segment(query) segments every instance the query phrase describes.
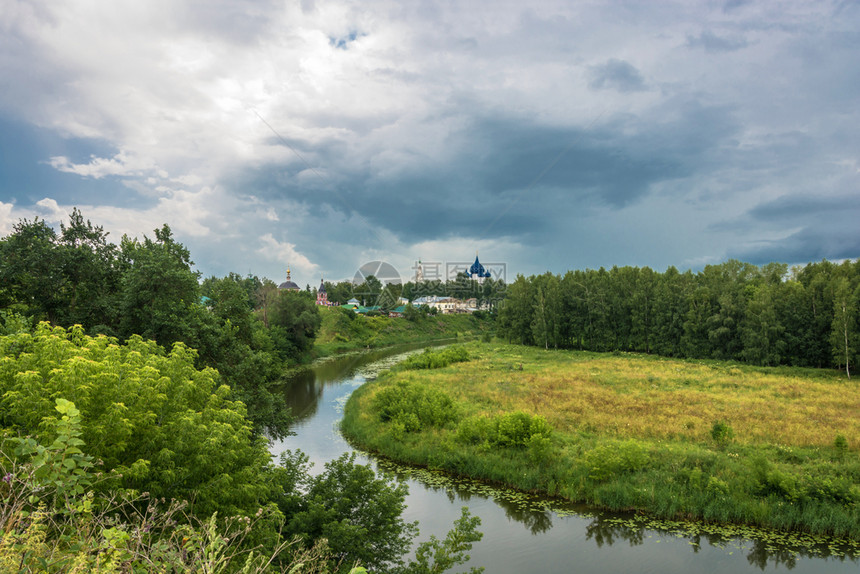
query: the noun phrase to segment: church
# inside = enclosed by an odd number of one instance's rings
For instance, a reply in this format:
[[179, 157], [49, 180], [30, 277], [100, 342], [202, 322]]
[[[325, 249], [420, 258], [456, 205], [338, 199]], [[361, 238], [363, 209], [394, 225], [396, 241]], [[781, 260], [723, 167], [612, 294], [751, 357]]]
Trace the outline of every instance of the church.
[[291, 274], [289, 266], [286, 275], [286, 281], [280, 284], [278, 287], [281, 290], [296, 291], [300, 291], [300, 287], [296, 283], [291, 280]]
[[469, 269], [468, 273], [471, 279], [476, 280], [480, 283], [483, 283], [483, 280], [491, 277], [491, 273], [485, 269], [479, 260], [477, 252], [475, 261]]
[[323, 279], [321, 278], [320, 286], [317, 291], [317, 295], [316, 304], [323, 306], [333, 306], [334, 304], [328, 301], [327, 291]]

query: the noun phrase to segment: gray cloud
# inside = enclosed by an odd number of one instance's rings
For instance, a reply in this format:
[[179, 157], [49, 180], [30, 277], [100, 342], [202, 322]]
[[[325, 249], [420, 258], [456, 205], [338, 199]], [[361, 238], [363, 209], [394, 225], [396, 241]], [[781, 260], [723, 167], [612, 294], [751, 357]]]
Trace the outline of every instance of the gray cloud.
[[761, 204], [750, 210], [749, 214], [755, 219], [763, 221], [782, 221], [790, 219], [803, 219], [840, 214], [847, 212], [856, 214], [860, 222], [860, 192], [849, 195], [826, 196], [806, 195], [796, 195], [786, 196]]
[[691, 47], [701, 47], [707, 52], [733, 52], [747, 47], [749, 44], [747, 40], [741, 37], [726, 37], [718, 36], [710, 31], [705, 31], [696, 36], [687, 36], [687, 45]]
[[640, 72], [632, 65], [625, 61], [613, 58], [604, 63], [591, 67], [589, 73], [589, 86], [594, 90], [610, 89], [622, 92], [637, 92], [646, 90], [645, 82]]
[[[757, 3], [671, 4], [544, 2], [529, 7], [520, 3], [411, 3], [317, 1], [244, 3], [221, 0], [201, 8], [195, 2], [143, 3], [133, 11], [31, 0], [0, 14], [0, 114], [20, 122], [13, 133], [0, 134], [4, 155], [0, 200], [3, 217], [34, 213], [36, 202], [49, 197], [62, 206], [85, 202], [132, 232], [137, 221], [148, 234], [161, 216], [191, 218], [185, 239], [202, 254], [195, 259], [219, 271], [258, 265], [281, 272], [281, 264], [260, 248], [259, 238], [335, 277], [354, 271], [356, 258], [421, 247], [427, 253], [474, 244], [502, 246], [531, 271], [617, 264], [694, 265], [731, 256], [762, 258], [836, 257], [852, 251], [856, 212], [839, 204], [858, 188], [860, 66], [860, 10], [855, 6], [787, 0], [776, 12]], [[37, 130], [51, 145], [30, 144]]]

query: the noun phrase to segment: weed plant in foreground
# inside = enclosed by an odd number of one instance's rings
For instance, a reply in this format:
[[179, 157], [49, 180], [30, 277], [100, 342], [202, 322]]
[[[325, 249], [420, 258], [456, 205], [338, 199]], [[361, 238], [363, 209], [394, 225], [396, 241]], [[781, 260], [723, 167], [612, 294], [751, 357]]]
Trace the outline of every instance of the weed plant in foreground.
[[[360, 446], [404, 463], [420, 465], [616, 510], [643, 510], [655, 517], [747, 525], [860, 540], [860, 400], [855, 383], [834, 372], [806, 369], [753, 367], [727, 362], [677, 360], [651, 356], [550, 351], [510, 345], [469, 343], [467, 361], [427, 370], [396, 369], [354, 392], [346, 407], [343, 431]], [[394, 401], [398, 396], [427, 399]]]

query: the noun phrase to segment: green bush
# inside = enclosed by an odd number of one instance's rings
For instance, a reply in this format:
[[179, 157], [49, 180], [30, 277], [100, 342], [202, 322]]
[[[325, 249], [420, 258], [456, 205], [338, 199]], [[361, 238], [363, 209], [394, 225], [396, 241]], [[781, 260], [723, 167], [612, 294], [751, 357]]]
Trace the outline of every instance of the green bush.
[[399, 423], [406, 432], [417, 432], [428, 427], [444, 427], [456, 420], [458, 415], [457, 410], [451, 398], [442, 391], [425, 387], [418, 384], [402, 381], [381, 390], [374, 399], [373, 407], [378, 414], [380, 421], [385, 422]]
[[649, 456], [646, 450], [640, 444], [633, 440], [629, 440], [621, 442], [610, 442], [601, 444], [584, 454], [584, 462], [588, 470], [588, 478], [600, 482], [608, 480], [616, 475], [639, 471], [649, 463]]
[[541, 416], [534, 416], [521, 412], [512, 412], [491, 417], [481, 416], [470, 417], [461, 421], [457, 429], [456, 438], [459, 442], [467, 444], [483, 444], [488, 446], [527, 448], [534, 463], [545, 459], [550, 450], [552, 429], [545, 419]]
[[837, 435], [834, 441], [834, 447], [837, 453], [837, 459], [843, 461], [848, 451], [848, 444], [847, 440], [845, 436], [840, 434], [841, 435]]
[[711, 430], [711, 436], [715, 443], [721, 448], [725, 448], [734, 438], [734, 431], [727, 421], [715, 421]]
[[435, 369], [442, 368], [454, 363], [468, 361], [470, 357], [465, 347], [461, 345], [453, 345], [440, 350], [436, 350], [426, 349], [423, 353], [410, 356], [402, 363], [403, 368], [408, 369]]

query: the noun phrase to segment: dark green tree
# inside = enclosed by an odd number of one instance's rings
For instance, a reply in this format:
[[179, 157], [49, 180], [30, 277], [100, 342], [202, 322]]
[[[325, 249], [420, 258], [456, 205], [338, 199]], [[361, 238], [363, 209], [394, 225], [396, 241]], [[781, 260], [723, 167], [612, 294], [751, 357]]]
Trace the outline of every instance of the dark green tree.
[[287, 525], [287, 533], [308, 540], [327, 539], [332, 552], [348, 564], [358, 562], [376, 572], [394, 571], [403, 565], [403, 557], [410, 547], [412, 538], [417, 534], [417, 523], [407, 523], [402, 519], [407, 491], [405, 484], [378, 478], [369, 466], [356, 464], [354, 454], [344, 454], [339, 459], [326, 463], [323, 473], [306, 481], [305, 487], [307, 494], [300, 499], [287, 501], [293, 507], [286, 510], [292, 515]]
[[68, 226], [62, 223], [58, 246], [63, 264], [62, 272], [65, 277], [63, 299], [68, 302], [68, 307], [59, 322], [64, 325], [80, 324], [103, 333], [116, 334], [119, 288], [122, 269], [119, 265], [119, 251], [116, 245], [107, 241], [108, 235], [101, 226], [93, 226], [90, 220], [85, 220], [76, 207], [70, 215]]
[[269, 331], [274, 347], [282, 360], [295, 362], [299, 361], [311, 350], [315, 338], [321, 324], [321, 317], [318, 309], [313, 299], [306, 294], [287, 291], [279, 291], [269, 314]]
[[499, 313], [498, 325], [500, 334], [508, 340], [524, 344], [533, 344], [533, 332], [531, 326], [533, 320], [534, 304], [534, 295], [531, 282], [522, 275], [518, 275], [515, 281], [508, 287], [506, 300]]
[[143, 241], [123, 237], [121, 248], [122, 262], [125, 268], [121, 283], [120, 315], [121, 333], [126, 337], [136, 334], [155, 340], [160, 344], [168, 347], [178, 341], [187, 341], [193, 339], [192, 308], [199, 306], [200, 292], [197, 272], [191, 270], [192, 262], [187, 248], [174, 240], [170, 228], [166, 225], [155, 230], [155, 240], [144, 236]]
[[847, 377], [850, 378], [850, 366], [855, 364], [858, 350], [858, 333], [857, 320], [858, 300], [860, 300], [860, 287], [853, 289], [851, 283], [847, 277], [840, 277], [835, 280], [833, 303], [834, 307], [832, 327], [830, 340], [834, 362], [837, 366], [844, 367]]
[[24, 314], [39, 320], [47, 320], [56, 324], [63, 318], [68, 306], [68, 301], [65, 297], [67, 280], [64, 274], [64, 260], [58, 247], [56, 233], [45, 221], [37, 218], [31, 222], [25, 219], [14, 224], [12, 233], [0, 241], [0, 304], [5, 307]]

